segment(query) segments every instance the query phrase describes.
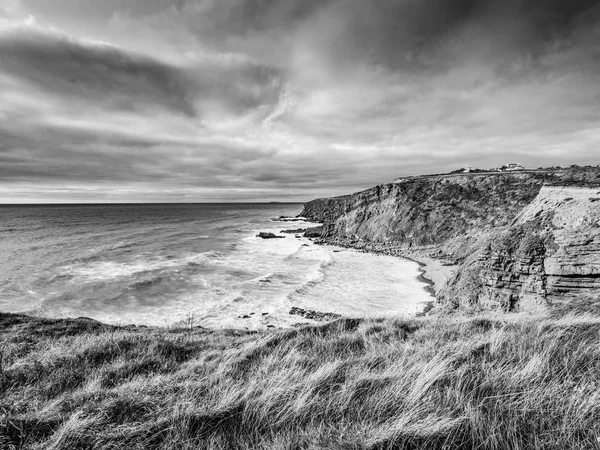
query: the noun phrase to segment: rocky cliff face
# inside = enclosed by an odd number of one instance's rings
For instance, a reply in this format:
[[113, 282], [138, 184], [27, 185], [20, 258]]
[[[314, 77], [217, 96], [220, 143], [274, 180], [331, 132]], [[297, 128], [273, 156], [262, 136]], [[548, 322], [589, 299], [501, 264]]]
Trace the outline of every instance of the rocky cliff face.
[[479, 253], [468, 258], [463, 267], [440, 294], [439, 301], [460, 306], [479, 306], [509, 310], [532, 309], [566, 301], [579, 296], [600, 294], [600, 188], [543, 187], [534, 201], [519, 213], [509, 228], [501, 233], [494, 233], [482, 247]]
[[414, 246], [440, 244], [472, 230], [488, 229], [507, 224], [521, 209], [535, 198], [543, 183], [543, 178], [530, 174], [501, 174], [497, 175], [430, 177], [407, 178], [394, 183], [382, 185], [353, 195], [334, 199], [317, 200], [307, 204], [302, 214], [308, 217], [328, 224], [327, 233], [332, 236], [376, 242], [391, 242]]
[[[349, 196], [331, 199], [316, 200], [306, 205], [302, 215], [325, 223], [324, 237], [337, 241], [378, 243], [406, 249], [425, 249], [456, 261], [461, 265], [456, 275], [440, 293], [438, 300], [442, 304], [465, 307], [517, 309], [534, 308], [575, 296], [600, 292], [600, 208], [600, 187], [600, 168], [578, 168], [513, 173], [449, 175], [405, 178]], [[561, 185], [557, 187], [542, 187], [547, 184]]]

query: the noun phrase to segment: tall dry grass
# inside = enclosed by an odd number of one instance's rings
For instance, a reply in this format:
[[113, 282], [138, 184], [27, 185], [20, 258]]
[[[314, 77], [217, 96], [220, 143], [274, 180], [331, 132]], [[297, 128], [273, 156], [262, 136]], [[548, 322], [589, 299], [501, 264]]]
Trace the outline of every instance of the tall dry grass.
[[569, 314], [551, 318], [512, 317], [480, 318], [450, 317], [408, 320], [340, 320], [326, 325], [268, 332], [137, 329], [111, 327], [88, 321], [54, 321], [0, 314], [0, 343], [2, 351], [2, 372], [0, 376], [0, 448], [55, 449], [383, 449], [600, 449], [600, 319], [591, 315]]

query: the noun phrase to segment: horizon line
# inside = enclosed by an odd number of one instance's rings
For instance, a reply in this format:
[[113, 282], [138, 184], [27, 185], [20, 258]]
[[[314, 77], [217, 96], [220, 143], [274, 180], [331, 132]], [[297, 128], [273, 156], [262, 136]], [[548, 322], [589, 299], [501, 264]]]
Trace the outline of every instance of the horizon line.
[[228, 201], [216, 202], [211, 202], [80, 202], [58, 203], [0, 203], [0, 207], [11, 206], [92, 206], [115, 205], [196, 205], [219, 204], [298, 204], [305, 204], [304, 200], [300, 202], [296, 201]]

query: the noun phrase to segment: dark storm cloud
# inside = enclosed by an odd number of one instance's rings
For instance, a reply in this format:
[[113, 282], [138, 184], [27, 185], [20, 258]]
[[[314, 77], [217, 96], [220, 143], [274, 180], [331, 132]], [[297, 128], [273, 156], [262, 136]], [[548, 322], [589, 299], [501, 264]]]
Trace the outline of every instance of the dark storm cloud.
[[4, 27], [0, 10], [0, 178], [6, 183], [73, 180], [77, 189], [95, 182], [116, 183], [111, 196], [155, 195], [203, 199], [293, 198], [345, 193], [405, 174], [443, 171], [464, 166], [488, 167], [514, 161], [531, 166], [596, 162], [600, 135], [597, 106], [600, 102], [600, 0], [103, 0], [56, 0], [12, 0], [11, 14], [30, 25]]
[[198, 103], [214, 98], [226, 107], [238, 113], [276, 99], [278, 87], [272, 82], [279, 76], [274, 70], [254, 64], [238, 64], [229, 67], [210, 61], [197, 68], [180, 68], [167, 65], [151, 58], [123, 51], [105, 44], [91, 44], [48, 33], [30, 32], [14, 32], [0, 38], [0, 50], [1, 70], [28, 82], [50, 93], [77, 101], [85, 100], [102, 103], [103, 108], [136, 111], [154, 105], [192, 117], [198, 113]]
[[16, 32], [0, 38], [0, 59], [2, 63], [2, 71], [15, 76], [51, 93], [75, 100], [101, 101], [107, 108], [132, 110], [153, 104], [190, 116], [195, 114], [190, 83], [175, 69], [150, 58], [132, 55], [106, 45], [87, 45], [62, 37], [40, 32]]
[[[543, 52], [543, 43], [556, 38], [576, 25], [572, 22], [598, 5], [598, 0], [380, 0], [371, 2], [362, 0], [224, 0], [219, 2], [205, 1], [183, 1], [178, 3], [177, 10], [186, 20], [188, 27], [205, 40], [223, 48], [247, 51], [257, 56], [273, 53], [273, 48], [264, 48], [254, 44], [280, 39], [285, 47], [286, 36], [301, 29], [310, 30], [319, 39], [323, 50], [332, 52], [331, 58], [356, 60], [367, 59], [374, 64], [382, 64], [395, 68], [414, 69], [417, 62], [425, 67], [451, 63], [439, 50], [448, 50], [455, 40], [465, 40], [465, 51], [478, 47], [501, 52], [491, 57], [516, 55], [503, 55], [502, 50]], [[451, 51], [448, 56], [456, 56]]]

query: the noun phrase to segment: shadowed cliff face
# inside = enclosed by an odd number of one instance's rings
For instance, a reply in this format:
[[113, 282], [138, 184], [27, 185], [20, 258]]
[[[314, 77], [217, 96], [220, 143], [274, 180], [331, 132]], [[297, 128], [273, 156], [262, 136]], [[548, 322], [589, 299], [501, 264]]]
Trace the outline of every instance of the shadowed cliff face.
[[[312, 202], [307, 205], [303, 214], [330, 224], [327, 228], [327, 235], [376, 242], [391, 242], [414, 246], [441, 244], [466, 232], [476, 229], [488, 229], [504, 224], [537, 195], [543, 181], [535, 176], [525, 175], [521, 176], [502, 175], [498, 176], [467, 176], [419, 178], [407, 179], [397, 183], [383, 185], [345, 198]], [[332, 221], [332, 216], [339, 216]]]
[[408, 246], [439, 245], [468, 233], [476, 233], [508, 225], [519, 212], [535, 198], [544, 184], [589, 184], [600, 183], [600, 169], [593, 168], [585, 169], [545, 170], [509, 173], [424, 176], [399, 179], [393, 183], [381, 185], [365, 191], [343, 197], [315, 200], [306, 204], [301, 215], [326, 224], [326, 237], [338, 237], [375, 242], [391, 242]]
[[[460, 269], [438, 296], [438, 302], [452, 306], [514, 309], [534, 308], [575, 296], [600, 292], [600, 238], [598, 222], [600, 218], [600, 187], [600, 168], [574, 168], [557, 170], [543, 170], [514, 173], [428, 176], [399, 179], [396, 183], [383, 185], [346, 197], [316, 200], [305, 205], [303, 215], [324, 222], [324, 237], [345, 242], [375, 242], [406, 249], [428, 250], [433, 254], [442, 254], [462, 264]], [[559, 185], [561, 188], [542, 188], [545, 184]]]

